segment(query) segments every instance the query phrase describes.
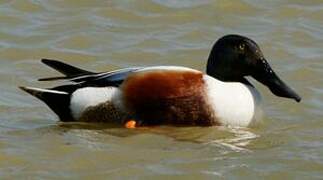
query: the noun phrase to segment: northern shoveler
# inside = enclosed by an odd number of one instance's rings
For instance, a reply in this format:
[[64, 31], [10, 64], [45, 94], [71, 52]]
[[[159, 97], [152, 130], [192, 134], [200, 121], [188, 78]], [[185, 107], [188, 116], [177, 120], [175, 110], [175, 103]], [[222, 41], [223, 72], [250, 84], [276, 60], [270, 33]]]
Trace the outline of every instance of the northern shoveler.
[[138, 67], [127, 68], [109, 72], [96, 73], [77, 68], [56, 60], [42, 59], [43, 63], [55, 69], [66, 76], [60, 77], [44, 78], [39, 80], [67, 80], [72, 83], [52, 88], [44, 89], [29, 87], [19, 87], [23, 90], [45, 102], [59, 117], [63, 121], [110, 122], [116, 122], [126, 124], [131, 127], [135, 125], [158, 125], [162, 124], [207, 126], [216, 125], [247, 126], [254, 123], [257, 119], [260, 96], [257, 90], [245, 77], [250, 76], [268, 87], [273, 94], [280, 97], [291, 98], [300, 103], [301, 98], [276, 75], [264, 57], [258, 45], [252, 40], [246, 37], [238, 35], [227, 35], [217, 40], [210, 53], [207, 64], [206, 74], [200, 71], [186, 67], [174, 66]]

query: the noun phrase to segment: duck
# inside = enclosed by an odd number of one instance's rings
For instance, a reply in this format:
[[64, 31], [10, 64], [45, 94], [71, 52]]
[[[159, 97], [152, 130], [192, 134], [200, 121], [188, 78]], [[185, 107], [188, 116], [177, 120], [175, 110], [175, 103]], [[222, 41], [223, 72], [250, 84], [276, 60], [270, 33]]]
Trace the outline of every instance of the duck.
[[275, 96], [293, 99], [297, 102], [301, 102], [301, 97], [278, 77], [265, 58], [257, 43], [249, 38], [238, 34], [229, 34], [220, 38], [214, 43], [208, 58], [205, 72], [188, 67], [176, 66], [131, 67], [105, 72], [92, 72], [65, 63], [58, 60], [42, 59], [42, 63], [64, 74], [60, 76], [38, 79], [42, 81], [64, 80], [65, 84], [51, 88], [39, 88], [24, 86], [19, 86], [22, 90], [41, 100], [64, 122], [75, 122], [112, 123], [125, 124], [126, 127], [164, 125], [187, 126], [224, 126], [247, 127], [259, 122], [262, 96], [247, 78], [251, 77], [266, 86]]

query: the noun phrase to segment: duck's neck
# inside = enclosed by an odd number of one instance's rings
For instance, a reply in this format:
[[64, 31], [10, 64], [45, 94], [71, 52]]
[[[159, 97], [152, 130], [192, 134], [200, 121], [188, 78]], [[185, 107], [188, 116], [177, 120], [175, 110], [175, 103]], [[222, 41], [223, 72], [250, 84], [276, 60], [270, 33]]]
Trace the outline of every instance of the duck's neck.
[[208, 74], [209, 75], [221, 81], [226, 82], [239, 82], [246, 85], [253, 87], [255, 87], [244, 77], [238, 77], [240, 78], [232, 77], [224, 77], [220, 75], [214, 75], [216, 76]]
[[244, 77], [237, 77], [228, 75], [222, 71], [216, 71], [219, 69], [215, 68], [209, 68], [209, 65], [207, 68], [207, 75], [212, 76], [214, 78], [224, 82], [239, 82], [252, 87], [254, 86]]
[[236, 82], [240, 82], [246, 85], [248, 85], [252, 87], [254, 87], [247, 79], [243, 77], [244, 78], [242, 78], [238, 81]]
[[217, 61], [217, 59], [221, 58], [214, 55], [215, 54], [211, 52], [211, 53], [208, 60], [206, 73], [210, 76], [211, 76], [221, 81], [226, 82], [239, 82], [253, 87], [253, 86], [245, 77], [240, 74], [243, 74], [238, 71], [237, 70], [233, 71], [231, 66], [228, 65], [228, 62], [224, 61]]

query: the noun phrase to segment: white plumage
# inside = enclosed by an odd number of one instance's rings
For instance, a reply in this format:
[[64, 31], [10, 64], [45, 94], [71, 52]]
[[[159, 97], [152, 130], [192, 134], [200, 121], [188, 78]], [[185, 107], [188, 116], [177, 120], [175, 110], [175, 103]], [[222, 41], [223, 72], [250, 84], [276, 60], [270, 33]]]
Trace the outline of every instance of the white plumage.
[[82, 88], [77, 90], [72, 94], [71, 98], [70, 107], [73, 118], [77, 119], [81, 117], [82, 113], [89, 107], [99, 105], [99, 104], [111, 101], [112, 103], [112, 99], [118, 94], [119, 89], [115, 87], [85, 87], [87, 88]]
[[209, 102], [221, 124], [225, 125], [245, 127], [250, 125], [256, 122], [260, 118], [258, 115], [260, 110], [258, 107], [260, 103], [261, 98], [259, 92], [254, 88], [250, 86], [237, 82], [223, 82], [216, 79], [208, 75], [204, 75], [204, 80], [206, 84], [206, 91]]

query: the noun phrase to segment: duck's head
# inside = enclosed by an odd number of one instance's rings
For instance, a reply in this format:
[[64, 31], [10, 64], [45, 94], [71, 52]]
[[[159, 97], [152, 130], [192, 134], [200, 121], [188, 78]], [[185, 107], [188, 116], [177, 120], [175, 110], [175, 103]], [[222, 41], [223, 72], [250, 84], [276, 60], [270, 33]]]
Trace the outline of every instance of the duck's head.
[[233, 82], [248, 82], [245, 78], [246, 76], [250, 76], [263, 84], [268, 87], [273, 94], [280, 97], [291, 98], [300, 103], [301, 97], [297, 94], [280, 79], [272, 69], [263, 55], [258, 45], [252, 40], [246, 37], [238, 35], [226, 35], [218, 40], [214, 45], [212, 49], [208, 60], [207, 67], [207, 74], [216, 78], [222, 81]]

